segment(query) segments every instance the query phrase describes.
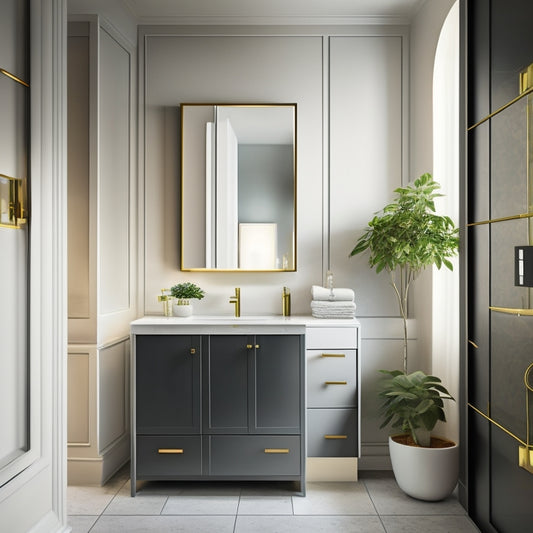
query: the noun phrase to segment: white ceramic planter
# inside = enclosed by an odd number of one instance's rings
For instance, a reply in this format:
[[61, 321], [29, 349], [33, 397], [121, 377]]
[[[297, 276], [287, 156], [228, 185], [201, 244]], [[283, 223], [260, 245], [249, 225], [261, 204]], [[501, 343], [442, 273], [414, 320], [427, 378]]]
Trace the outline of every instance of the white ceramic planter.
[[192, 315], [192, 305], [190, 304], [179, 304], [175, 301], [174, 300], [172, 308], [173, 312], [173, 316], [178, 317], [188, 317]]
[[434, 501], [442, 500], [452, 493], [458, 481], [459, 461], [459, 449], [457, 445], [445, 448], [426, 448], [399, 444], [389, 437], [389, 450], [394, 474], [399, 487], [408, 495], [421, 500]]

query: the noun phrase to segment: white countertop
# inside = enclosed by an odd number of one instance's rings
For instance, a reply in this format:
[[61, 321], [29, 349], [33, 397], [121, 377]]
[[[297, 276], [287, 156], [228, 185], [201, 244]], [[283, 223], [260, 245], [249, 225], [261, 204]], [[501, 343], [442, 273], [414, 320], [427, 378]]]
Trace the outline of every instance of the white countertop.
[[159, 316], [146, 316], [131, 322], [131, 333], [136, 334], [217, 334], [252, 334], [256, 333], [273, 334], [304, 334], [307, 327], [352, 327], [359, 326], [357, 319], [320, 319], [307, 315], [285, 317], [280, 315], [270, 316], [243, 316], [239, 317], [227, 316], [195, 315], [187, 318]]

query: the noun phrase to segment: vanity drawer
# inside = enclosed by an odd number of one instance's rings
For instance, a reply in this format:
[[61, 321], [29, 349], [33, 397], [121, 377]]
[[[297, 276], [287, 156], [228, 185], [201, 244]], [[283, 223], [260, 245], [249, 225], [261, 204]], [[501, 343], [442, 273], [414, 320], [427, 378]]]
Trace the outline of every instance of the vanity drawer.
[[357, 413], [357, 409], [307, 409], [308, 422], [307, 453], [307, 457], [358, 457]]
[[307, 381], [308, 407], [357, 407], [357, 350], [307, 350]]
[[137, 436], [136, 458], [137, 474], [139, 478], [156, 476], [161, 478], [172, 476], [188, 476], [201, 474], [201, 436]]
[[300, 454], [300, 436], [290, 436], [278, 435], [274, 436], [254, 435], [209, 435], [211, 461], [209, 475], [219, 476], [299, 476], [301, 467]]
[[339, 349], [346, 348], [350, 349], [357, 348], [357, 327], [308, 327], [306, 330], [306, 349]]

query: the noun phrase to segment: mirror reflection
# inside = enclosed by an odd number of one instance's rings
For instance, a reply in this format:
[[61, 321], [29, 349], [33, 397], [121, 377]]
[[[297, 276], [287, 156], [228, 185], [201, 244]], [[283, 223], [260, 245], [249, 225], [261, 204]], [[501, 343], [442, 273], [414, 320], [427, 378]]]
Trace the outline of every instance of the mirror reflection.
[[295, 243], [296, 239], [296, 171], [296, 104], [261, 105], [193, 104], [181, 104], [181, 139], [182, 219], [181, 270], [205, 270], [296, 271]]

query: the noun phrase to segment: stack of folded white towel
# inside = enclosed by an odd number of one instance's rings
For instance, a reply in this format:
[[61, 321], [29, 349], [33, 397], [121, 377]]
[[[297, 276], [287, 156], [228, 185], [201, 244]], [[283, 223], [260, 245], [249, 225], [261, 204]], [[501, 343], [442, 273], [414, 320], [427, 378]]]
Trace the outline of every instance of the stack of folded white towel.
[[354, 290], [347, 288], [328, 288], [317, 286], [312, 286], [312, 299], [311, 306], [312, 316], [318, 318], [337, 318], [341, 319], [348, 318], [354, 318], [356, 308]]

